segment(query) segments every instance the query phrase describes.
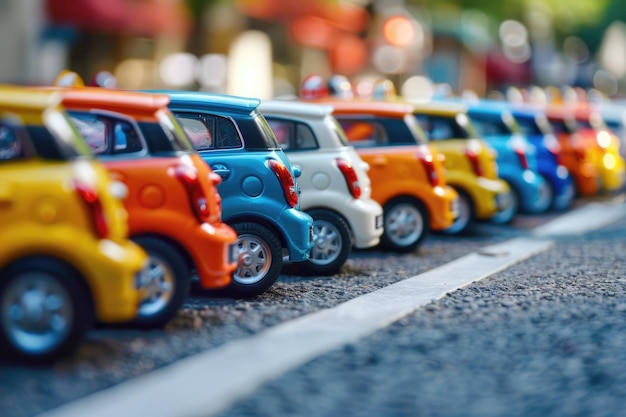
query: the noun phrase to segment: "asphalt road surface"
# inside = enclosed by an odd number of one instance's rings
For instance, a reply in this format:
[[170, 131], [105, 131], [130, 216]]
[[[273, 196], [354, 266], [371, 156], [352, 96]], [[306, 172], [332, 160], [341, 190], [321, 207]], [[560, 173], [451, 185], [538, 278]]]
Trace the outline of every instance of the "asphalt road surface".
[[[267, 381], [257, 380], [254, 391], [237, 393], [222, 407], [177, 408], [176, 400], [171, 409], [160, 408], [163, 415], [177, 416], [510, 416], [626, 416], [625, 352], [626, 302], [624, 251], [626, 244], [626, 223], [622, 217], [592, 232], [550, 236], [550, 246], [502, 270], [425, 303], [410, 314], [389, 320], [388, 326], [323, 353]], [[330, 277], [305, 277], [290, 275], [288, 267], [272, 290], [252, 300], [230, 300], [195, 291], [177, 318], [163, 331], [140, 332], [132, 329], [101, 329], [93, 332], [75, 355], [48, 367], [38, 368], [9, 363], [0, 364], [0, 416], [13, 417], [35, 416], [49, 410], [51, 416], [95, 415], [90, 394], [101, 393], [104, 403], [125, 407], [110, 387], [127, 389], [123, 382], [146, 381], [175, 365], [238, 343], [245, 349], [248, 339], [285, 323], [344, 305], [349, 301], [431, 271], [485, 247], [532, 235], [532, 229], [556, 219], [562, 213], [520, 217], [510, 226], [480, 224], [468, 236], [429, 236], [416, 254], [400, 255], [372, 250], [355, 252], [338, 276]], [[224, 381], [208, 370], [202, 379], [177, 382], [171, 378], [165, 386], [173, 395], [189, 383], [200, 393], [219, 393]], [[142, 404], [158, 403], [158, 391], [143, 391], [140, 382], [125, 391], [141, 393], [132, 398]], [[593, 204], [606, 204], [626, 214], [620, 196]], [[587, 221], [603, 220], [600, 211]], [[589, 201], [580, 201], [576, 206], [583, 209]], [[178, 403], [193, 402], [180, 395]], [[129, 415], [138, 415], [128, 406]], [[245, 369], [237, 374], [247, 376]]]

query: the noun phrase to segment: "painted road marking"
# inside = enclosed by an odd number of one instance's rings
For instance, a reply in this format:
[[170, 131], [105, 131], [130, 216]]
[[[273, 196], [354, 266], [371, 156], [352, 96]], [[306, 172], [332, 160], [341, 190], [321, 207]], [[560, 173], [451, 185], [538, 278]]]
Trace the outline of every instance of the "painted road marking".
[[[478, 281], [548, 249], [555, 245], [547, 236], [580, 231], [579, 224], [588, 221], [591, 214], [606, 220], [593, 223], [598, 227], [607, 225], [608, 219], [619, 220], [617, 215], [597, 215], [584, 207], [566, 215], [567, 221], [563, 222], [559, 219], [538, 229], [534, 236], [515, 239], [485, 248], [427, 272], [401, 281], [344, 303], [334, 308], [324, 310], [278, 325], [252, 337], [235, 341], [218, 348], [180, 360], [168, 366], [44, 413], [38, 417], [134, 417], [139, 416], [162, 417], [207, 417], [225, 410], [240, 398], [252, 393], [265, 382], [277, 377], [331, 350], [364, 337], [411, 313], [431, 301], [444, 297], [446, 293]], [[623, 216], [626, 212], [624, 203], [614, 209]]]
[[570, 212], [566, 213], [552, 221], [533, 230], [534, 236], [551, 236], [574, 235], [580, 235], [585, 233], [611, 224], [618, 220], [626, 214], [626, 206], [623, 201], [623, 196], [606, 203], [591, 203]]

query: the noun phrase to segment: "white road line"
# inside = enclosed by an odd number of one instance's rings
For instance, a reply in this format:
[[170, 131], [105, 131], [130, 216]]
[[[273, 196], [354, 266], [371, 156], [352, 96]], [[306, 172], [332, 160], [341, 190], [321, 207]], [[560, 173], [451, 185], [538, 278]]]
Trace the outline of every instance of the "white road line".
[[[349, 301], [334, 308], [324, 310], [278, 325], [252, 337], [232, 342], [218, 348], [186, 358], [168, 366], [44, 413], [38, 417], [134, 417], [139, 416], [162, 417], [207, 417], [225, 410], [237, 400], [255, 391], [260, 385], [329, 351], [368, 335], [411, 313], [420, 307], [452, 291], [492, 275], [553, 246], [553, 242], [544, 237], [537, 237], [519, 238], [486, 248], [429, 271]], [[574, 226], [586, 221], [591, 212], [583, 208], [567, 214], [568, 221], [546, 225], [539, 232], [542, 236], [580, 230]], [[622, 215], [626, 214], [624, 205], [620, 203]]]
[[611, 224], [622, 217], [626, 214], [626, 206], [623, 202], [623, 196], [608, 203], [591, 203], [580, 208], [564, 214], [556, 219], [533, 230], [535, 236], [581, 235], [589, 231], [597, 229]]

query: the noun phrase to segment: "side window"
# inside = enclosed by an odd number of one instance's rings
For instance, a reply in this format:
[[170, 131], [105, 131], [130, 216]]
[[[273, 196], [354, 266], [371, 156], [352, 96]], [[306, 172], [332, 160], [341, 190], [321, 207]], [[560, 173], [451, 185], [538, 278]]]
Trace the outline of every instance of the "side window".
[[296, 145], [296, 149], [314, 149], [318, 148], [317, 142], [315, 136], [313, 132], [309, 126], [304, 124], [297, 124]]
[[281, 120], [270, 119], [266, 117], [267, 121], [275, 135], [278, 142], [283, 150], [292, 150], [291, 142], [293, 141], [295, 127], [293, 123], [287, 121]]
[[217, 126], [216, 142], [215, 147], [217, 149], [227, 149], [240, 148], [242, 145], [238, 132], [235, 126], [231, 120], [226, 118], [220, 117], [215, 117]]
[[114, 154], [138, 152], [142, 150], [142, 146], [140, 138], [133, 126], [129, 123], [124, 121], [116, 121], [113, 129], [114, 145]]
[[84, 113], [79, 114], [75, 113], [71, 113], [71, 119], [72, 121], [81, 135], [82, 135], [94, 154], [98, 155], [105, 154], [108, 148], [108, 142], [106, 132], [106, 124], [95, 115]]
[[388, 143], [388, 139], [384, 128], [379, 124], [375, 122], [346, 120], [339, 120], [340, 123], [346, 135], [346, 136], [353, 146], [358, 147], [376, 146]]
[[212, 149], [213, 145], [212, 135], [209, 129], [201, 119], [181, 116], [176, 118], [177, 119], [192, 143], [195, 149], [200, 150]]
[[440, 140], [451, 139], [454, 135], [449, 123], [444, 120], [440, 119], [433, 119], [431, 122], [430, 138], [435, 141]]
[[16, 133], [13, 129], [8, 126], [0, 124], [0, 160], [12, 160], [20, 158], [23, 156], [21, 143]]

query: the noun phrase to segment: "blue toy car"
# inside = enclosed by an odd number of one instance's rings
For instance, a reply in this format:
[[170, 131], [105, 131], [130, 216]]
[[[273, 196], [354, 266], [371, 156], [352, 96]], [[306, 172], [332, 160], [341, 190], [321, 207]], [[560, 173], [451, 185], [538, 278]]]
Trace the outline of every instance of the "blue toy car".
[[554, 135], [544, 112], [537, 107], [523, 106], [525, 107], [511, 106], [510, 110], [521, 132], [536, 149], [537, 169], [551, 187], [553, 196], [551, 208], [555, 210], [563, 210], [570, 207], [576, 192], [573, 177], [567, 168], [562, 164], [561, 147], [559, 142]]
[[[493, 147], [497, 154], [498, 175], [509, 184], [513, 192], [513, 197], [520, 212], [533, 213], [542, 213], [550, 208], [553, 198], [553, 189], [538, 171], [535, 147], [523, 136], [512, 131], [511, 124], [515, 121], [505, 103], [481, 101], [468, 105], [468, 115], [479, 136], [483, 138]], [[515, 213], [503, 212], [491, 218], [491, 222], [504, 223], [511, 221]]]
[[233, 297], [252, 297], [265, 292], [276, 280], [282, 269], [284, 257], [293, 263], [308, 260], [313, 243], [313, 218], [299, 209], [299, 190], [296, 180], [300, 169], [293, 166], [281, 148], [272, 130], [263, 116], [257, 109], [260, 99], [199, 92], [163, 91], [171, 97], [170, 108], [184, 129], [201, 156], [222, 179], [222, 183], [218, 185], [218, 191], [222, 198], [222, 219], [238, 233], [239, 263], [232, 282], [223, 292]]

